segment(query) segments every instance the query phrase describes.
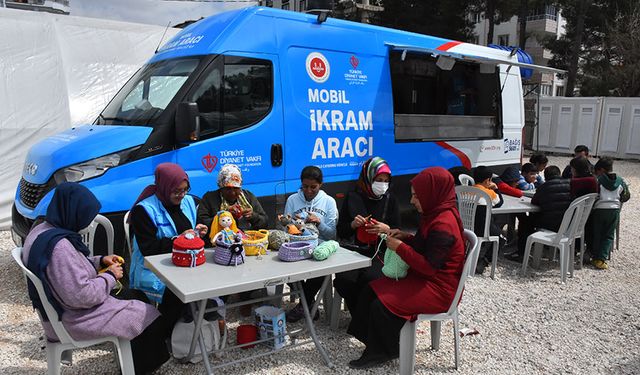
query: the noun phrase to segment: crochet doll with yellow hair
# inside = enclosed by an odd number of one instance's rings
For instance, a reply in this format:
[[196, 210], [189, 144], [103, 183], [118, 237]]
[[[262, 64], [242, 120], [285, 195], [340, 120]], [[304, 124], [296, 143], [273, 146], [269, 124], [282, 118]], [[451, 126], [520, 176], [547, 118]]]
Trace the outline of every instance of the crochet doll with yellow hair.
[[217, 239], [228, 245], [241, 242], [242, 238], [242, 234], [238, 229], [233, 215], [228, 211], [222, 210], [217, 213], [214, 218], [211, 227], [210, 236], [212, 244], [216, 244]]

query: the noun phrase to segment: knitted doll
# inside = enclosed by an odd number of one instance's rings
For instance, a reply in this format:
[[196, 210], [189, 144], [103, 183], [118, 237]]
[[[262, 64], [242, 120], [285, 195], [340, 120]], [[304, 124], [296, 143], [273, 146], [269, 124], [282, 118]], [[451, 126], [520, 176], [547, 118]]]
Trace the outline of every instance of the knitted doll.
[[223, 210], [217, 213], [212, 222], [210, 236], [212, 245], [219, 241], [229, 245], [233, 244], [242, 241], [242, 236], [236, 225], [233, 215], [228, 211]]

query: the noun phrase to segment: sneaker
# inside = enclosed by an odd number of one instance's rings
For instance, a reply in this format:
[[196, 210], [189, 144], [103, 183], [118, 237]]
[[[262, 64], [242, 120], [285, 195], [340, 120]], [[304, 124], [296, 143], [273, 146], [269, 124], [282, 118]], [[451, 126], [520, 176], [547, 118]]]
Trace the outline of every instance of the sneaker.
[[[297, 304], [295, 307], [286, 313], [286, 318], [287, 322], [295, 323], [296, 322], [304, 318], [304, 312], [302, 304]], [[314, 316], [313, 320], [315, 321], [319, 319], [320, 315], [319, 311], [317, 310], [315, 315]]]
[[591, 263], [595, 268], [600, 270], [604, 270], [608, 269], [608, 264], [604, 261], [599, 259], [595, 259], [591, 261]]

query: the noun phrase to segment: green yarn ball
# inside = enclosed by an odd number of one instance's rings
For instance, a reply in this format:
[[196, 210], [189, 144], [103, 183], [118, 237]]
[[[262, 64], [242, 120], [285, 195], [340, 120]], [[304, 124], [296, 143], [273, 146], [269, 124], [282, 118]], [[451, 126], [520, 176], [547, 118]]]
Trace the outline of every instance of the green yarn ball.
[[289, 235], [285, 232], [281, 230], [270, 230], [269, 233], [268, 243], [268, 248], [275, 251], [279, 250], [283, 243], [289, 242]]
[[312, 254], [315, 260], [321, 261], [329, 258], [332, 254], [336, 252], [339, 246], [338, 242], [333, 240], [328, 240], [330, 241], [325, 241], [318, 245], [314, 250]]

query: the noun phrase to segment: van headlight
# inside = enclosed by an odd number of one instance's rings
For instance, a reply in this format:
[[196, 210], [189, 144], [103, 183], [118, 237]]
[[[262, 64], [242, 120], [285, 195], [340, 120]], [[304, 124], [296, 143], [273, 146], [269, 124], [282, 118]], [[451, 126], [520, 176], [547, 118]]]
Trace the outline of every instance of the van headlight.
[[54, 177], [56, 184], [60, 184], [64, 182], [77, 182], [82, 181], [102, 175], [110, 168], [120, 165], [127, 161], [131, 153], [139, 149], [142, 146], [135, 146], [135, 147], [127, 149], [90, 160], [63, 168], [54, 173]]

